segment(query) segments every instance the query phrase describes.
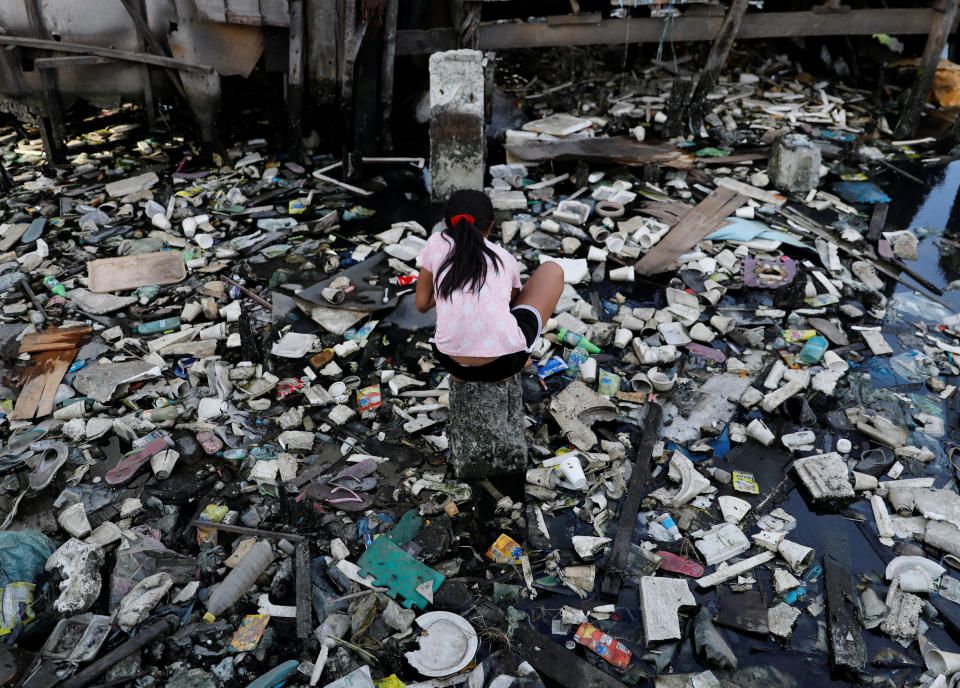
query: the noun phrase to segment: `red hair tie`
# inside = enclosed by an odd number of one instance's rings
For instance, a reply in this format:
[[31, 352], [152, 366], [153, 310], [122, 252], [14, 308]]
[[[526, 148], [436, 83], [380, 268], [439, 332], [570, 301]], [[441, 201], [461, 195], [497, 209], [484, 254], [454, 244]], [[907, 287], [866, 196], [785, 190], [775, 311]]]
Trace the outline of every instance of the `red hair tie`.
[[451, 223], [451, 227], [456, 227], [456, 226], [460, 220], [464, 220], [468, 221], [472, 225], [474, 225], [474, 219], [472, 215], [466, 214], [459, 214], [452, 217], [450, 221]]

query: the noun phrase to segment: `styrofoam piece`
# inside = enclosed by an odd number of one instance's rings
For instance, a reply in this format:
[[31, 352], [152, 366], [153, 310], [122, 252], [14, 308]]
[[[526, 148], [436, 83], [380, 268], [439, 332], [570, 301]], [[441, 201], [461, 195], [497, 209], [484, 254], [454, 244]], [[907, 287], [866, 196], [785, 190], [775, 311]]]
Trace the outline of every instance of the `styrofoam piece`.
[[706, 531], [702, 535], [695, 543], [696, 548], [703, 554], [707, 565], [714, 565], [738, 555], [750, 549], [750, 541], [740, 528], [730, 523], [721, 523]]
[[775, 555], [773, 552], [764, 552], [721, 569], [712, 574], [697, 579], [697, 583], [698, 587], [705, 588], [713, 586], [740, 575], [773, 559]]
[[727, 523], [735, 524], [739, 523], [752, 506], [746, 500], [733, 496], [724, 495], [719, 497], [718, 500], [722, 515]]
[[680, 639], [682, 635], [678, 617], [678, 609], [683, 606], [695, 606], [696, 602], [686, 579], [645, 576], [640, 579], [639, 600], [642, 614], [645, 636], [648, 642]]
[[765, 446], [770, 446], [773, 442], [775, 438], [774, 434], [761, 419], [755, 418], [746, 426], [746, 434], [750, 437], [756, 440]]
[[879, 538], [881, 543], [889, 547], [893, 547], [893, 538], [895, 534], [894, 527], [885, 503], [882, 497], [878, 495], [873, 495], [870, 500], [873, 513], [877, 525]]
[[815, 551], [811, 548], [789, 540], [784, 539], [780, 543], [777, 550], [781, 557], [785, 560], [792, 570], [799, 571], [809, 566], [813, 559]]

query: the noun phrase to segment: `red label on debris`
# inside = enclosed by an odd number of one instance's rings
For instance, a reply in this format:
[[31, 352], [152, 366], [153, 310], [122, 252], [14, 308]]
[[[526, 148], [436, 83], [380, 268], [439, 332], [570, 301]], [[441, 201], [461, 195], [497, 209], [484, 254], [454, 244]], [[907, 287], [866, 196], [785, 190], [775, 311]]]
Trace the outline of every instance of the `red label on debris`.
[[627, 668], [632, 656], [632, 652], [616, 639], [597, 628], [587, 623], [582, 623], [575, 634], [575, 641], [587, 647], [612, 665], [622, 670]]

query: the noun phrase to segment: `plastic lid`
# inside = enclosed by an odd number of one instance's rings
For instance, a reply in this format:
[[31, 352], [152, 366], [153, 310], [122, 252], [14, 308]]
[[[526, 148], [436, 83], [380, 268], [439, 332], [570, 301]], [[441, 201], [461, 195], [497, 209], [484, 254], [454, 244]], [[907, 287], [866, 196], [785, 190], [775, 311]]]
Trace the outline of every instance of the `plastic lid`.
[[209, 612], [208, 612], [204, 614], [203, 619], [206, 623], [212, 623], [217, 619], [214, 615]]

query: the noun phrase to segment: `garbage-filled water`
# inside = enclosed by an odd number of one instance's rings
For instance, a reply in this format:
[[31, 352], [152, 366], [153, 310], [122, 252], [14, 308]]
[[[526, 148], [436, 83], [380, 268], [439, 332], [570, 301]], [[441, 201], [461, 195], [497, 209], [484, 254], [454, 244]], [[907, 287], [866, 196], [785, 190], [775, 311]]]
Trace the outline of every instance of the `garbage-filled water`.
[[75, 155], [63, 169], [44, 168], [38, 140], [0, 132], [3, 161], [14, 182], [0, 209], [3, 362], [0, 491], [1, 670], [31, 686], [125, 681], [137, 686], [493, 686], [512, 678], [528, 685], [768, 686], [925, 685], [953, 673], [960, 623], [960, 507], [953, 460], [960, 328], [959, 162], [937, 162], [938, 142], [892, 143], [885, 127], [892, 108], [866, 108], [866, 93], [796, 73], [787, 59], [762, 65], [767, 84], [741, 67], [720, 81], [706, 140], [671, 137], [664, 90], [673, 78], [659, 66], [569, 91], [513, 81], [516, 65], [502, 57], [503, 95], [526, 102], [497, 127], [483, 183], [497, 211], [492, 238], [508, 248], [528, 276], [544, 259], [560, 261], [567, 286], [522, 375], [495, 384], [453, 381], [432, 356], [433, 315], [415, 312], [417, 257], [440, 217], [425, 185], [439, 174], [416, 159], [371, 160], [353, 182], [320, 150], [301, 165], [256, 138], [238, 136], [221, 157], [206, 159], [177, 137], [146, 136], [118, 110], [76, 125]]

